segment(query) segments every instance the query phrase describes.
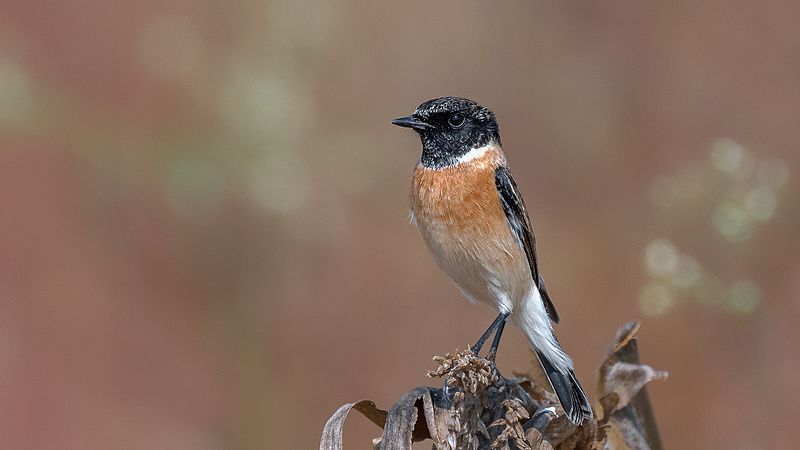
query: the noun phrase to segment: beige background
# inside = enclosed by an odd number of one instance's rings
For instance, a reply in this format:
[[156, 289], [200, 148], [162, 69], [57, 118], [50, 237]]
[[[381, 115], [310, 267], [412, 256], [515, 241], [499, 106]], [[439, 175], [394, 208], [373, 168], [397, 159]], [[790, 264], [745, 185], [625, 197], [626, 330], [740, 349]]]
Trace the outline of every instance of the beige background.
[[[790, 448], [800, 389], [797, 320], [800, 307], [800, 214], [796, 185], [800, 104], [800, 8], [796, 2], [475, 2], [115, 1], [87, 0], [69, 2], [3, 2], [0, 6], [0, 428], [4, 448], [249, 449], [315, 448], [324, 420], [342, 403], [369, 397], [386, 408], [404, 391], [426, 382], [431, 356], [470, 344], [492, 319], [492, 311], [467, 304], [433, 263], [407, 217], [407, 188], [420, 146], [413, 134], [388, 124], [428, 98], [453, 94], [472, 97], [496, 110], [508, 157], [534, 219], [543, 271], [563, 320], [557, 331], [593, 398], [594, 373], [617, 326], [630, 319], [643, 320], [640, 344], [645, 362], [671, 372], [671, 378], [650, 388], [667, 448]], [[527, 369], [530, 357], [519, 331], [509, 330], [498, 361], [505, 372]], [[345, 433], [351, 448], [367, 448], [378, 430], [355, 415]]]

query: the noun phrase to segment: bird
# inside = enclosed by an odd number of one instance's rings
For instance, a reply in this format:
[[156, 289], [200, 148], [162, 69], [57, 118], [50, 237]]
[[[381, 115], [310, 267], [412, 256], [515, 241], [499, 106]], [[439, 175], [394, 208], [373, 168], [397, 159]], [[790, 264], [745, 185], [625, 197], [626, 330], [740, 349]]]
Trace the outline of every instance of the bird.
[[454, 282], [468, 301], [487, 305], [497, 310], [499, 314], [470, 350], [479, 353], [490, 335], [495, 332], [487, 358], [494, 361], [504, 327], [507, 321], [519, 327], [528, 339], [568, 419], [577, 426], [593, 417], [591, 405], [574, 372], [573, 361], [561, 347], [554, 333], [551, 321], [558, 324], [559, 316], [544, 283], [537, 258], [534, 235], [528, 213], [503, 151], [496, 116], [491, 110], [470, 99], [459, 97], [440, 97], [421, 103], [411, 115], [393, 120], [392, 124], [414, 130], [421, 138], [422, 152], [412, 176], [410, 202], [411, 221], [415, 224], [435, 262]]

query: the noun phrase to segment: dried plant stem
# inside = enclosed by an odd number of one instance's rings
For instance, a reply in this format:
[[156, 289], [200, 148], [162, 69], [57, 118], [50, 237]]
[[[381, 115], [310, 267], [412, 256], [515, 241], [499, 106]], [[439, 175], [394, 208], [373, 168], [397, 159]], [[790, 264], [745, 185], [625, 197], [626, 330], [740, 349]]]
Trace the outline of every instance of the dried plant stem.
[[657, 371], [640, 363], [635, 338], [639, 325], [632, 322], [621, 327], [599, 372], [598, 387], [602, 414], [595, 414], [596, 418], [577, 427], [568, 420], [549, 387], [538, 386], [527, 377], [508, 379], [499, 375], [493, 362], [466, 350], [433, 358], [439, 366], [427, 374], [433, 378], [440, 378], [445, 382], [443, 388], [421, 387], [409, 391], [388, 411], [379, 410], [371, 401], [362, 401], [342, 406], [326, 423], [320, 446], [320, 450], [341, 449], [343, 422], [351, 409], [356, 409], [383, 429], [383, 434], [372, 442], [376, 449], [411, 449], [412, 442], [431, 439], [435, 449], [514, 449], [525, 450], [546, 449], [661, 449], [657, 426], [644, 386], [650, 381], [666, 377], [666, 373]]

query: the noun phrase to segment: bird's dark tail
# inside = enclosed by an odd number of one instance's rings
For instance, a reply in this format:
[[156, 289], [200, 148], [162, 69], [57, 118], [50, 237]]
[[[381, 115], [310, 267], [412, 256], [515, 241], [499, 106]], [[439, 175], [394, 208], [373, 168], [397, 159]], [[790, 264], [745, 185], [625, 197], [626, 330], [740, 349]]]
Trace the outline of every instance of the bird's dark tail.
[[551, 362], [547, 358], [543, 353], [537, 351], [536, 353], [544, 371], [554, 390], [567, 416], [573, 424], [580, 425], [585, 420], [591, 419], [593, 415], [590, 403], [586, 395], [576, 377], [572, 368], [565, 371], [560, 370]]

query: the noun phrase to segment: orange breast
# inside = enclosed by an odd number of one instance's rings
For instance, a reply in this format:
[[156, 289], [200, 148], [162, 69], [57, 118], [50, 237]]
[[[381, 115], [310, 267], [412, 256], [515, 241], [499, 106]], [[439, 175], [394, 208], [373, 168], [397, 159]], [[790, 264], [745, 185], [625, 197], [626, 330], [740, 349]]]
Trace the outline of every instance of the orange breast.
[[417, 222], [434, 225], [430, 222], [442, 222], [435, 225], [446, 227], [452, 232], [460, 234], [464, 232], [476, 233], [475, 238], [487, 237], [484, 234], [495, 230], [499, 223], [505, 224], [505, 217], [495, 185], [495, 170], [497, 166], [498, 155], [491, 155], [497, 151], [490, 150], [484, 157], [452, 167], [437, 170], [418, 167], [414, 173], [412, 191], [412, 208]]
[[495, 168], [505, 162], [500, 148], [493, 147], [474, 160], [444, 169], [429, 169], [418, 166], [413, 174], [411, 208], [417, 225], [429, 249], [440, 267], [447, 272], [465, 292], [478, 301], [492, 303], [492, 291], [499, 289], [507, 292], [510, 297], [519, 297], [529, 285], [530, 272], [524, 254], [508, 226], [495, 184]]

